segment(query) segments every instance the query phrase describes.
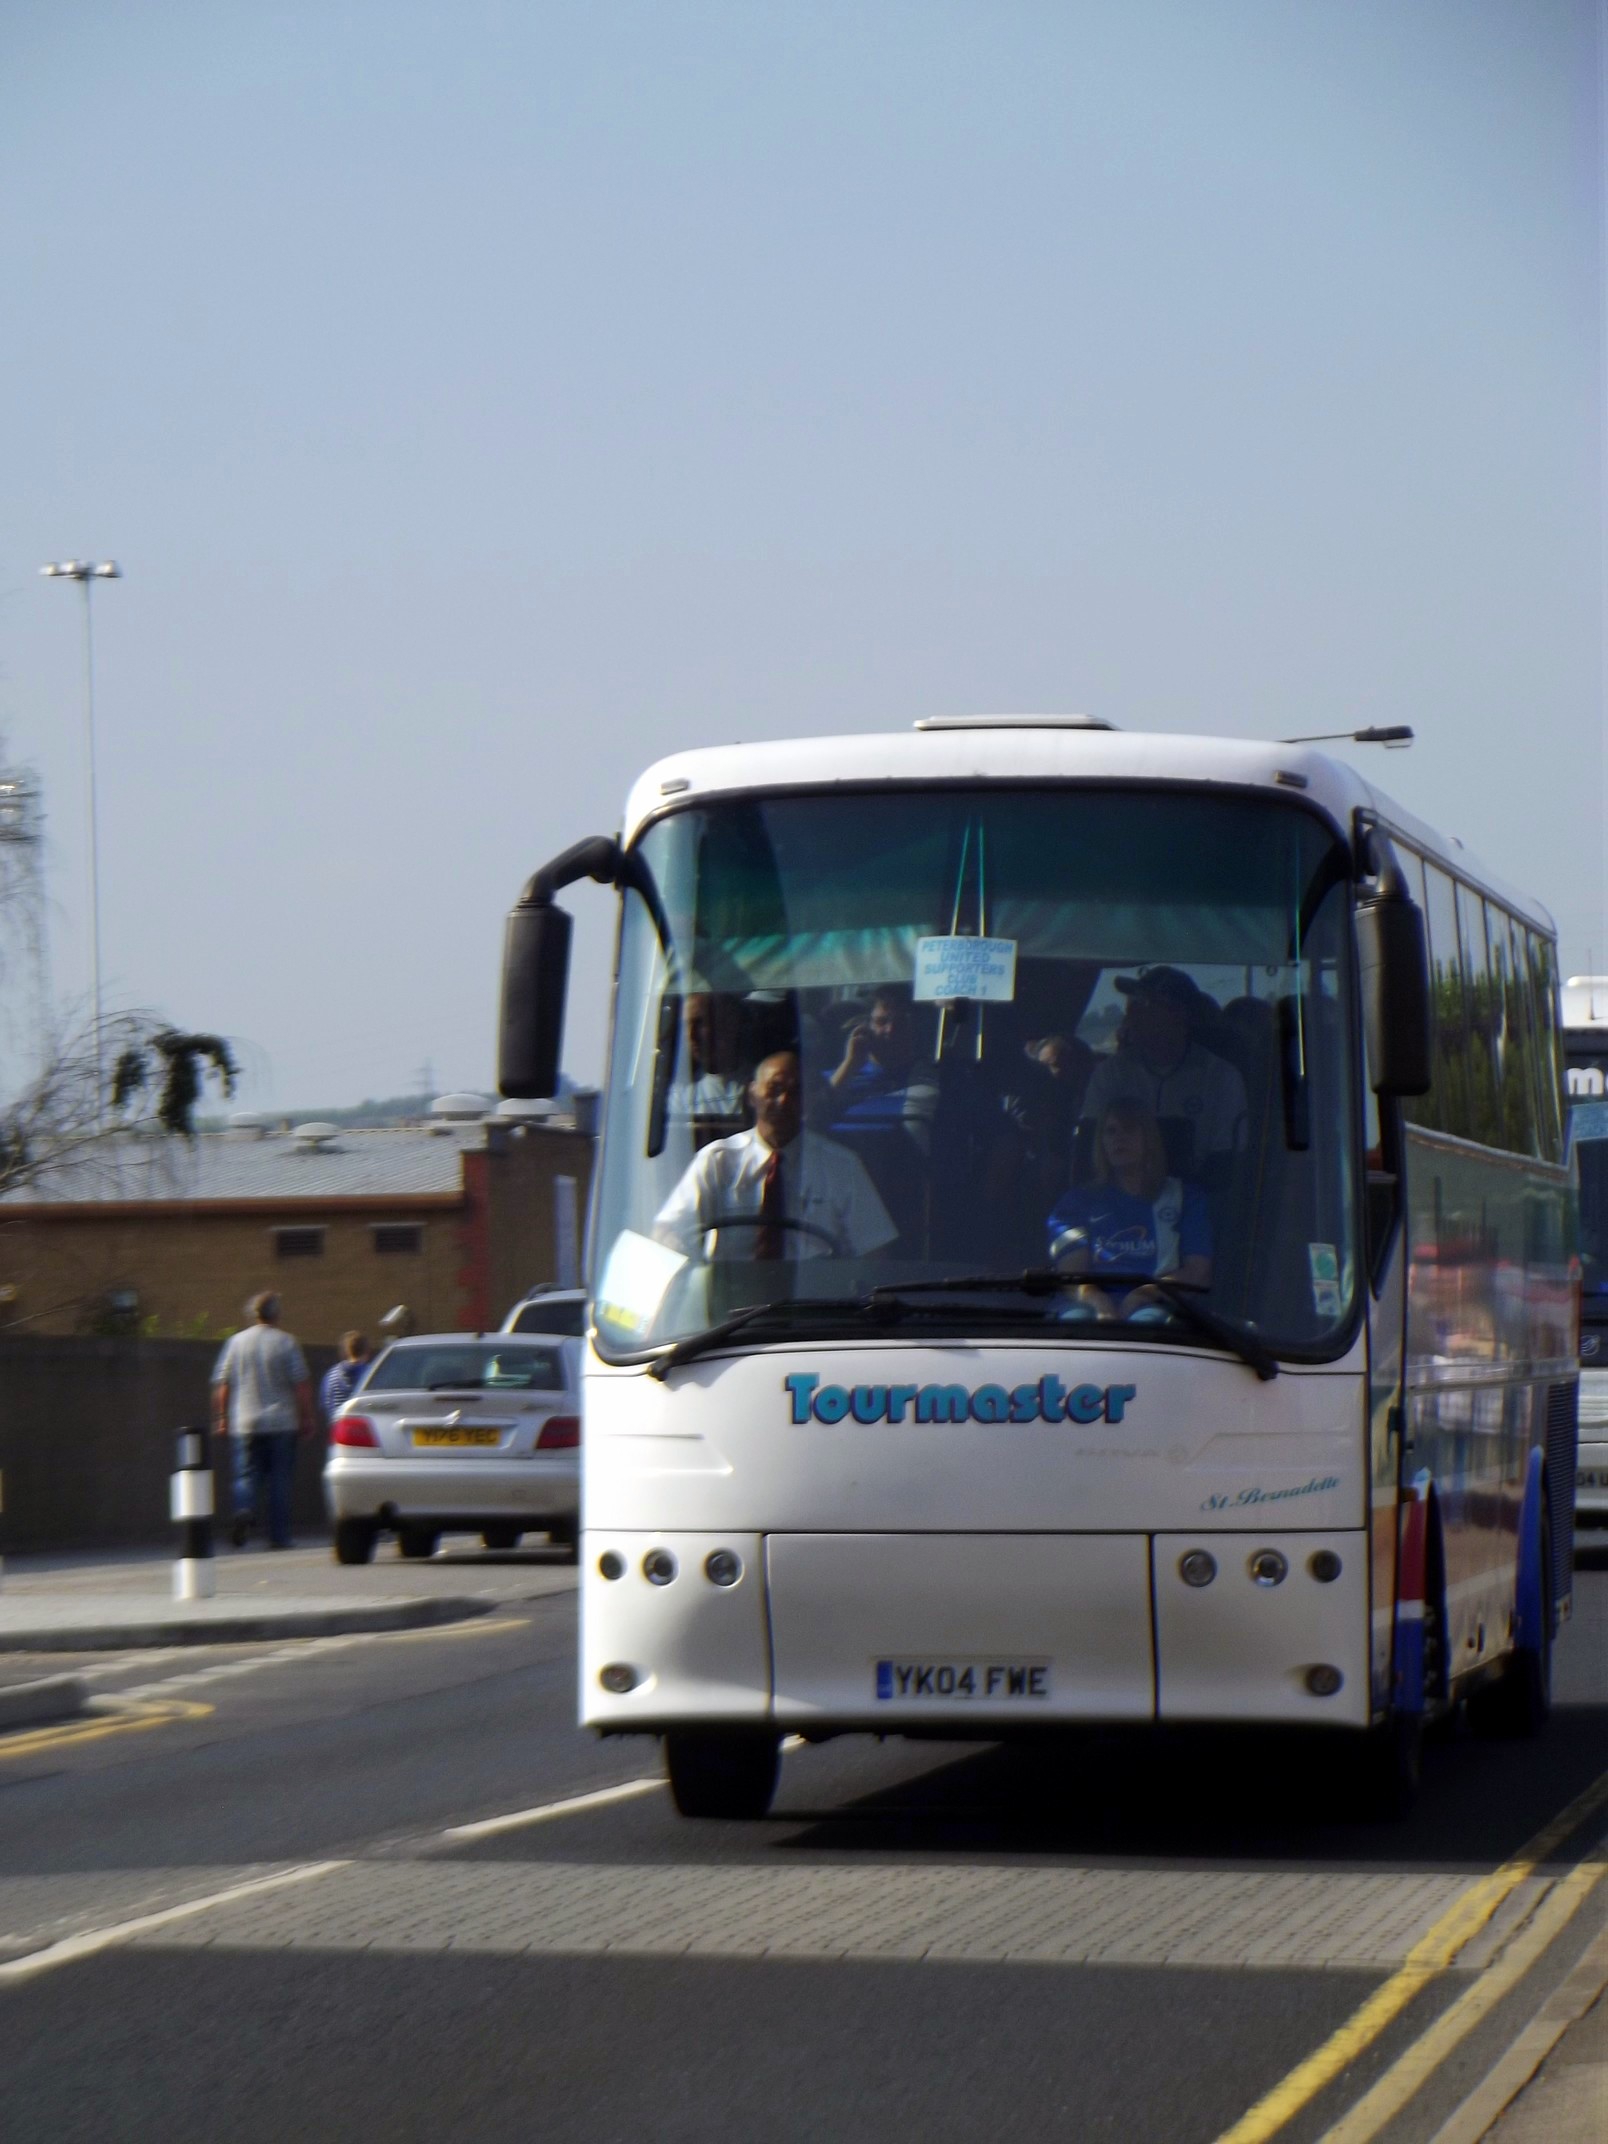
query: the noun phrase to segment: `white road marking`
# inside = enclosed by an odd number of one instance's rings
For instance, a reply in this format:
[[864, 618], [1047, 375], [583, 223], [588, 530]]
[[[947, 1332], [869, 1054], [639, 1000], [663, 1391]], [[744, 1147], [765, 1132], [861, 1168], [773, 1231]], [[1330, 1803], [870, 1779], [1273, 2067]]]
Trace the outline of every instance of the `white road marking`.
[[0, 1986], [12, 1985], [63, 1964], [70, 1963], [193, 1915], [263, 1893], [312, 1881], [352, 1865], [343, 1859], [307, 1864], [232, 1886], [179, 1905], [65, 1938], [40, 1950], [0, 1964]]
[[486, 1837], [562, 1818], [586, 1810], [634, 1798], [665, 1786], [663, 1776], [652, 1775], [555, 1802], [463, 1825], [446, 1828], [439, 1834], [440, 1838], [461, 1841]]

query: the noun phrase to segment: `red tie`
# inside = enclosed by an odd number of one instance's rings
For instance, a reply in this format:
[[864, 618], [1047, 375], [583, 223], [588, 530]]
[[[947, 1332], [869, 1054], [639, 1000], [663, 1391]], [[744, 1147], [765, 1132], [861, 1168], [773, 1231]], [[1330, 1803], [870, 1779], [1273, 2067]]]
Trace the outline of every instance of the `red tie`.
[[756, 1260], [780, 1260], [784, 1255], [784, 1219], [783, 1154], [773, 1149], [762, 1178], [762, 1190], [753, 1253]]

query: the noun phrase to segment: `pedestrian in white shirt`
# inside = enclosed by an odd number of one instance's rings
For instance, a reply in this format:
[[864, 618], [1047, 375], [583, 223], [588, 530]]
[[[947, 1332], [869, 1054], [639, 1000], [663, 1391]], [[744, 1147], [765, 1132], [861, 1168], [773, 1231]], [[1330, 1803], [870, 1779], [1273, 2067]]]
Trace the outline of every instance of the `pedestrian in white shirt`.
[[315, 1433], [309, 1369], [297, 1340], [279, 1326], [280, 1298], [270, 1292], [253, 1297], [246, 1307], [250, 1323], [226, 1342], [213, 1371], [214, 1418], [217, 1436], [231, 1435], [233, 1448], [234, 1542], [243, 1547], [258, 1500], [265, 1492], [271, 1548], [291, 1547], [291, 1500], [297, 1439]]
[[748, 1092], [755, 1119], [753, 1128], [703, 1146], [656, 1218], [654, 1232], [663, 1243], [690, 1255], [701, 1237], [714, 1236], [709, 1255], [716, 1259], [767, 1260], [865, 1256], [893, 1241], [897, 1232], [863, 1164], [842, 1145], [803, 1128], [800, 1068], [795, 1051], [775, 1052], [758, 1066]]

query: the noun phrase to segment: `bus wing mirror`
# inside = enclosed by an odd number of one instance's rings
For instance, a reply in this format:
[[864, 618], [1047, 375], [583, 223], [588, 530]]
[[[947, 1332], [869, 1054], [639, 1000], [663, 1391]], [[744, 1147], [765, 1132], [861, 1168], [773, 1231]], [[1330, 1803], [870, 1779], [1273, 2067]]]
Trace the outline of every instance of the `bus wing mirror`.
[[515, 907], [508, 916], [505, 934], [500, 1023], [498, 1085], [502, 1096], [519, 1099], [552, 1098], [558, 1091], [572, 923], [566, 910], [551, 904]]
[[1368, 1059], [1373, 1090], [1382, 1095], [1417, 1096], [1429, 1091], [1432, 1068], [1432, 1016], [1426, 940], [1422, 913], [1399, 883], [1393, 887], [1386, 876], [1375, 898], [1367, 899], [1357, 909], [1357, 936]]
[[572, 925], [571, 915], [553, 903], [558, 889], [587, 877], [604, 884], [619, 884], [625, 864], [618, 844], [604, 836], [579, 843], [532, 876], [506, 921], [500, 1014], [498, 1084], [501, 1095], [515, 1099], [549, 1099], [558, 1093]]

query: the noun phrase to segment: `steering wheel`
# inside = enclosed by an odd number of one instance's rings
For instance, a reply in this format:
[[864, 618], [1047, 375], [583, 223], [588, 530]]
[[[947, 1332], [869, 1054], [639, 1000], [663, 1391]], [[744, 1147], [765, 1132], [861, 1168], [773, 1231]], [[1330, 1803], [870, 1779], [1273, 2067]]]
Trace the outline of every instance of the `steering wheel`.
[[762, 1218], [756, 1215], [721, 1214], [700, 1224], [700, 1241], [711, 1232], [727, 1228], [746, 1228], [752, 1230], [769, 1227], [798, 1231], [825, 1244], [832, 1256], [842, 1256], [842, 1247], [837, 1238], [827, 1229], [808, 1221], [786, 1217]]

